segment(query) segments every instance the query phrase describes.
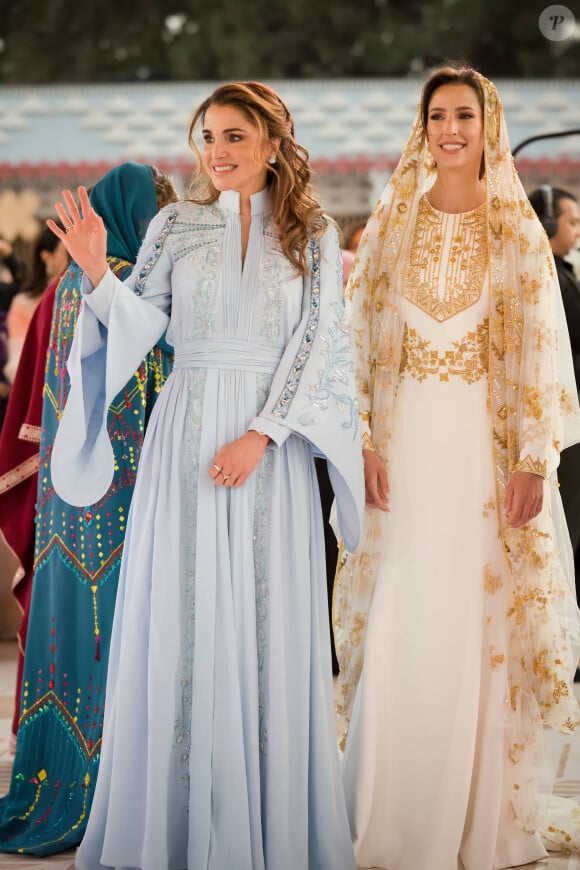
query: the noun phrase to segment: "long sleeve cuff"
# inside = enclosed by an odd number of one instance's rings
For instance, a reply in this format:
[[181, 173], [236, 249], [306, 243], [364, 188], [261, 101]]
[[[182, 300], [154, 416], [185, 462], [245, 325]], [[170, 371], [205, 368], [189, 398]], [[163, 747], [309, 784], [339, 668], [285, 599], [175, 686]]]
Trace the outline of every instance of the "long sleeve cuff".
[[279, 447], [282, 445], [291, 433], [291, 430], [284, 426], [263, 417], [258, 416], [253, 418], [248, 427], [248, 429], [256, 431], [269, 437], [274, 444]]
[[108, 326], [110, 308], [114, 292], [116, 279], [109, 268], [97, 286], [94, 287], [88, 278], [84, 274], [81, 283], [81, 291], [83, 298], [94, 313], [98, 320], [106, 326]]
[[535, 458], [528, 453], [522, 456], [514, 468], [514, 471], [523, 471], [536, 474], [546, 479], [548, 476], [548, 461]]

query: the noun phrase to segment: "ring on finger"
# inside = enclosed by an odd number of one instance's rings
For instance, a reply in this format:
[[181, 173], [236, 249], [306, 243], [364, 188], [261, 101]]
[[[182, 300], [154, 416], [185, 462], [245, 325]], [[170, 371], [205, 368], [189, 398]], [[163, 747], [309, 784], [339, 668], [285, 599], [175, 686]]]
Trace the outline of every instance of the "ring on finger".
[[223, 469], [215, 464], [214, 463], [212, 467], [219, 473], [223, 473]]
[[222, 472], [224, 480], [226, 480], [230, 478], [232, 476], [229, 474], [223, 474], [223, 472]]

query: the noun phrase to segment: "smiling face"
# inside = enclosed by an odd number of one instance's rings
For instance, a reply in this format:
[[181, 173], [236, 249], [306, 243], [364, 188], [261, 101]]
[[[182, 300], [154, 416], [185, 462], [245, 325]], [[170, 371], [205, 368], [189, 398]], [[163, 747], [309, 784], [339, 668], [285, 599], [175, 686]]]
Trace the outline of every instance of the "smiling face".
[[483, 114], [477, 94], [471, 86], [463, 83], [441, 85], [432, 94], [428, 107], [426, 129], [430, 150], [440, 170], [453, 170], [472, 171], [478, 175], [484, 147]]
[[218, 191], [237, 190], [243, 198], [248, 197], [262, 190], [267, 184], [267, 168], [264, 163], [276, 149], [264, 142], [260, 129], [240, 110], [233, 106], [212, 104], [205, 113], [202, 132], [203, 142], [202, 157], [205, 171]]

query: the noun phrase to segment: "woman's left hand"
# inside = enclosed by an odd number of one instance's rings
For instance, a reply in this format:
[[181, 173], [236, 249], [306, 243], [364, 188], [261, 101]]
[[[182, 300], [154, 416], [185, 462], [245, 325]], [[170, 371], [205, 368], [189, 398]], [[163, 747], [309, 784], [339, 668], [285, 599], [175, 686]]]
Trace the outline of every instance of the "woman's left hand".
[[540, 513], [543, 502], [543, 489], [544, 479], [539, 475], [530, 472], [520, 471], [514, 471], [506, 489], [504, 504], [504, 512], [506, 519], [506, 526], [514, 528], [518, 528], [524, 525]]
[[215, 484], [230, 487], [240, 487], [255, 470], [263, 456], [270, 439], [265, 435], [253, 430], [248, 430], [244, 435], [237, 439], [224, 445], [215, 455], [209, 473]]

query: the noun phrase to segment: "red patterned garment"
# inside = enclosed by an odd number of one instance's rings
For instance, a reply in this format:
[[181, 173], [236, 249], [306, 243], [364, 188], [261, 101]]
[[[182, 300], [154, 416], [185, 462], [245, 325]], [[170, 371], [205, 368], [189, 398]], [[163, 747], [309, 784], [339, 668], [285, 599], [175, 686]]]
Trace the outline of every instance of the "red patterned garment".
[[0, 527], [9, 546], [21, 562], [13, 581], [14, 594], [23, 614], [18, 631], [19, 651], [18, 671], [12, 732], [16, 733], [19, 714], [23, 659], [33, 574], [35, 529], [35, 512], [44, 379], [55, 292], [60, 280], [59, 276], [47, 287], [29, 325], [0, 436]]

